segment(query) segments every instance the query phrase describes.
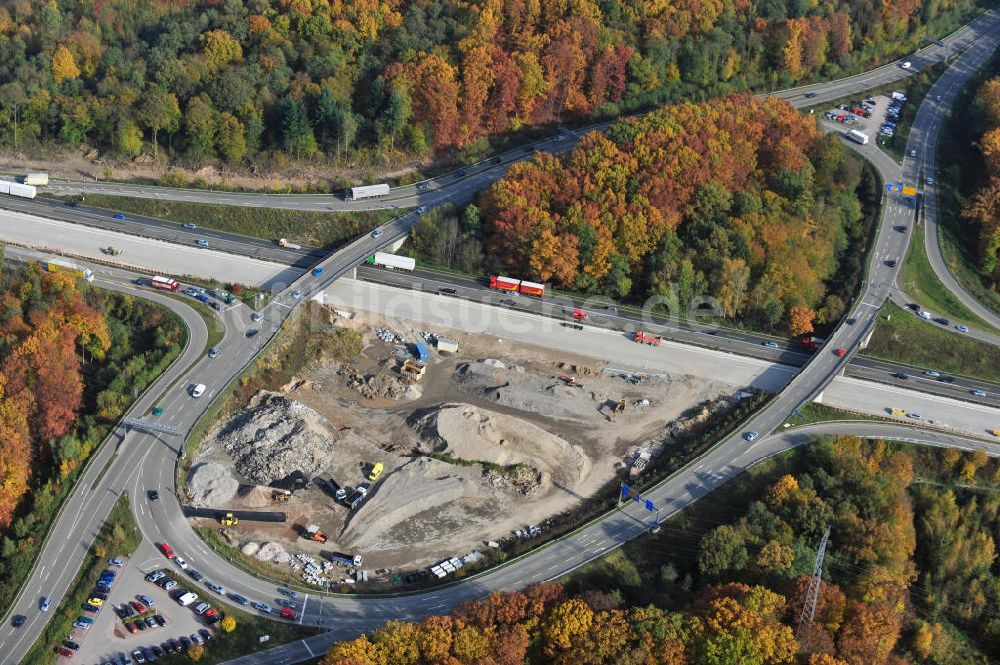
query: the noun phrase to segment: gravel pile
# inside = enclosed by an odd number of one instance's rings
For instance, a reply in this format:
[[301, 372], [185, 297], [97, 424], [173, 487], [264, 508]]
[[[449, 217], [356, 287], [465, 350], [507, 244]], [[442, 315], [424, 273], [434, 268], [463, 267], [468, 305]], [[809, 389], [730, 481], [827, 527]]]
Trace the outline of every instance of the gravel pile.
[[525, 372], [521, 367], [506, 367], [502, 362], [491, 359], [461, 365], [457, 371], [456, 381], [462, 390], [510, 408], [536, 413], [546, 417], [603, 422], [606, 418], [599, 412], [599, 405], [591, 392], [577, 386], [569, 386], [557, 378], [542, 376]]
[[312, 409], [295, 400], [273, 393], [264, 393], [253, 401], [250, 407], [232, 418], [216, 435], [217, 440], [233, 459], [237, 471], [253, 484], [268, 485], [298, 470], [310, 478], [325, 469], [330, 463], [335, 452], [334, 439], [323, 417]]
[[225, 505], [235, 497], [239, 486], [238, 482], [224, 465], [214, 462], [208, 462], [194, 466], [191, 472], [187, 491], [192, 504], [197, 506], [216, 507]]

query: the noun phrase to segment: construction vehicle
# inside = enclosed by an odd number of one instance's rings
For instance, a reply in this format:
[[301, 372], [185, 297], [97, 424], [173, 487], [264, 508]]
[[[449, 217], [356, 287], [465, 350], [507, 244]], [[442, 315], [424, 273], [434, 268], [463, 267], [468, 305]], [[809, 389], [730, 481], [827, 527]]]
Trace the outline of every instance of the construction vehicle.
[[305, 539], [321, 543], [327, 542], [328, 538], [325, 533], [323, 533], [317, 525], [309, 525], [306, 530], [301, 536]]
[[338, 552], [334, 552], [327, 555], [327, 558], [332, 562], [336, 564], [351, 567], [359, 567], [362, 563], [362, 555], [351, 555]]
[[272, 501], [277, 502], [288, 502], [292, 495], [291, 491], [287, 490], [274, 488], [272, 491]]
[[225, 526], [236, 526], [239, 522], [238, 518], [234, 516], [232, 512], [228, 512], [224, 515], [219, 518], [220, 523]]
[[558, 375], [558, 380], [562, 381], [567, 385], [573, 386], [577, 385], [577, 380], [575, 376]]
[[892, 407], [890, 410], [891, 415], [896, 416], [903, 416], [907, 413], [904, 409]]
[[991, 434], [994, 436], [1000, 437], [1000, 429], [995, 429], [991, 431]]
[[382, 462], [378, 462], [373, 465], [371, 472], [368, 475], [368, 480], [373, 481], [377, 480], [384, 470], [384, 466]]
[[617, 416], [625, 411], [626, 405], [626, 399], [620, 399], [616, 402], [610, 419], [614, 420]]
[[647, 334], [640, 330], [635, 332], [634, 337], [634, 342], [655, 346], [661, 345], [662, 340], [661, 338]]
[[115, 256], [122, 254], [122, 250], [113, 246], [109, 246], [100, 250], [106, 255]]

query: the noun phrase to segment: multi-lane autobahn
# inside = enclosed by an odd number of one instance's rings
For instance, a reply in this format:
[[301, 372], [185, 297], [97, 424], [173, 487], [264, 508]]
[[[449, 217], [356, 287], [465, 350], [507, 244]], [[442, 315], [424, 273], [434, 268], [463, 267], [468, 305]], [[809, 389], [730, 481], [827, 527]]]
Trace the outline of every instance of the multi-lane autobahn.
[[[173, 490], [173, 464], [179, 445], [165, 437], [133, 430], [101, 448], [90, 465], [88, 482], [81, 482], [57, 519], [39, 562], [17, 601], [16, 611], [27, 610], [43, 594], [57, 601], [65, 594], [81, 557], [118, 492], [127, 488], [136, 501], [146, 489], [162, 489], [163, 498], [153, 519], [139, 520], [146, 539], [170, 542], [210, 577], [251, 598], [273, 598], [274, 585], [263, 582], [218, 557], [200, 540], [180, 514]], [[892, 228], [913, 212], [889, 206], [884, 215], [869, 269], [869, 280], [853, 311], [853, 324], [842, 324], [831, 337], [825, 350], [814, 357], [772, 402], [749, 422], [746, 429], [762, 433], [751, 444], [737, 433], [648, 493], [669, 514], [682, 509], [760, 459], [799, 444], [818, 433], [831, 432], [909, 439], [925, 443], [1000, 452], [988, 443], [891, 424], [850, 423], [830, 424], [770, 436], [797, 406], [810, 400], [841, 371], [874, 321], [895, 277], [895, 270], [882, 263], [883, 256], [902, 255], [909, 235], [896, 233]], [[464, 599], [482, 596], [488, 590], [510, 588], [560, 575], [645, 532], [648, 526], [631, 506], [562, 539], [540, 551], [458, 584], [416, 595], [390, 599], [306, 596], [301, 609], [304, 622], [331, 628], [332, 632], [242, 662], [294, 662], [315, 656], [334, 640], [350, 637], [393, 619], [416, 618], [448, 609]], [[177, 365], [176, 375], [157, 382], [155, 390], [141, 399], [132, 412], [142, 414], [153, 404], [167, 405], [174, 425], [185, 432], [201, 414], [186, 391], [189, 383], [202, 382], [210, 386], [200, 405], [253, 358], [257, 348], [273, 336], [297, 300], [287, 298], [290, 290], [302, 290], [306, 297], [318, 295], [367, 256], [407, 233], [417, 217], [411, 213], [386, 224], [380, 237], [364, 236], [321, 262], [322, 274], [304, 273], [266, 308], [254, 344], [247, 344], [243, 307], [231, 311], [216, 366], [204, 358], [191, 365]], [[951, 38], [944, 50], [960, 50], [955, 62], [972, 69], [994, 50], [997, 33], [994, 16], [988, 14]], [[26, 611], [30, 621], [16, 632], [6, 623], [0, 633], [6, 658], [16, 663], [43, 627], [37, 612]], [[420, 198], [421, 204], [461, 200], [497, 176], [489, 163], [456, 178], [449, 196], [434, 188], [436, 200]], [[124, 276], [111, 273], [98, 277], [101, 285], [128, 290]], [[925, 138], [920, 132], [910, 134], [910, 146], [916, 150]], [[184, 357], [199, 354], [196, 332]], [[843, 359], [829, 351], [837, 347], [847, 349]], [[834, 98], [865, 88], [827, 93]], [[172, 300], [165, 305], [181, 310], [188, 309]], [[932, 59], [937, 45], [919, 57]], [[899, 76], [887, 69], [879, 77]], [[809, 102], [825, 100], [818, 92]], [[570, 141], [552, 141], [559, 148]], [[203, 323], [191, 321], [194, 331]]]

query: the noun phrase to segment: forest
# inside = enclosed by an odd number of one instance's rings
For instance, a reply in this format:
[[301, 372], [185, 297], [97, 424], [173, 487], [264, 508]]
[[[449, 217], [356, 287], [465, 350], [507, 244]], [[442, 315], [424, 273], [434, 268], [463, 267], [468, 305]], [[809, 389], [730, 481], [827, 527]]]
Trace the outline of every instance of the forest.
[[640, 304], [650, 298], [672, 314], [684, 316], [691, 305], [712, 297], [720, 315], [768, 330], [787, 330], [798, 336], [840, 318], [853, 292], [840, 269], [848, 247], [855, 266], [865, 228], [859, 191], [878, 201], [877, 187], [835, 136], [824, 137], [811, 119], [776, 98], [736, 95], [704, 102], [669, 105], [641, 117], [620, 120], [605, 133], [590, 133], [563, 155], [536, 154], [533, 161], [516, 164], [482, 196], [479, 207], [466, 208], [457, 220], [448, 211], [432, 212], [413, 229], [409, 251], [424, 259], [472, 272], [500, 271], [584, 294], [602, 294]]
[[448, 154], [458, 150], [481, 155], [492, 138], [532, 126], [610, 116], [681, 99], [699, 100], [749, 89], [773, 89], [851, 73], [919, 47], [924, 36], [938, 37], [968, 19], [975, 10], [974, 0], [902, 0], [893, 3], [864, 0], [676, 0], [670, 3], [633, 0], [579, 0], [573, 3], [508, 1], [400, 0], [148, 0], [19, 0], [0, 5], [0, 138], [5, 146], [25, 150], [40, 142], [69, 148], [94, 147], [119, 158], [157, 157], [163, 146], [171, 158], [193, 164], [215, 161], [259, 164], [262, 158], [289, 159]]
[[0, 607], [6, 607], [32, 563], [51, 519], [88, 458], [127, 409], [134, 397], [159, 376], [181, 351], [187, 335], [180, 321], [170, 313], [135, 298], [79, 285], [75, 277], [67, 273], [50, 273], [33, 264], [16, 271], [6, 268], [0, 273], [0, 537]]
[[962, 218], [972, 225], [977, 242], [974, 254], [978, 260], [978, 268], [995, 291], [1000, 285], [1000, 76], [989, 79], [983, 84], [976, 95], [973, 123], [977, 126], [977, 140], [969, 152], [973, 153], [978, 150], [982, 168], [965, 175], [978, 181], [980, 186], [967, 201], [962, 211]]
[[[938, 665], [984, 665], [1000, 656], [1000, 591], [994, 538], [1000, 524], [1000, 463], [982, 453], [918, 448], [846, 437], [826, 438], [769, 462], [769, 469], [747, 472], [725, 497], [710, 496], [670, 521], [662, 533], [625, 546], [624, 552], [572, 575], [564, 584], [543, 584], [466, 603], [447, 616], [431, 616], [419, 623], [392, 622], [368, 635], [332, 646], [321, 665], [539, 664], [580, 665], [901, 665], [923, 663]], [[819, 540], [827, 527], [831, 530], [814, 619], [800, 621]]]

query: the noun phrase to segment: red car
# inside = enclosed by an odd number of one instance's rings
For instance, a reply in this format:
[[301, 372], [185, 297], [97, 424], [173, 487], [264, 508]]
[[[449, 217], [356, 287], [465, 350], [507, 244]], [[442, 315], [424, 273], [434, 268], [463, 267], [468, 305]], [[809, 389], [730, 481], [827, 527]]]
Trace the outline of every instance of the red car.
[[844, 357], [846, 354], [846, 350], [842, 348], [838, 348], [833, 352], [839, 357]]
[[299, 617], [297, 613], [291, 608], [287, 607], [282, 607], [280, 611], [280, 616], [285, 619], [292, 620], [297, 620]]
[[130, 633], [134, 634], [138, 632], [138, 630], [134, 624], [133, 622], [129, 622], [125, 624], [126, 628]]
[[73, 651], [61, 646], [58, 646], [53, 649], [58, 655], [67, 658], [73, 658]]
[[207, 618], [211, 618], [219, 614], [218, 610], [215, 608], [211, 608], [210, 606], [210, 608], [206, 610], [204, 614]]
[[142, 603], [138, 601], [131, 601], [130, 604], [137, 614], [144, 614], [147, 610], [146, 606]]
[[169, 559], [175, 559], [176, 555], [168, 544], [162, 541], [159, 546], [163, 554]]

